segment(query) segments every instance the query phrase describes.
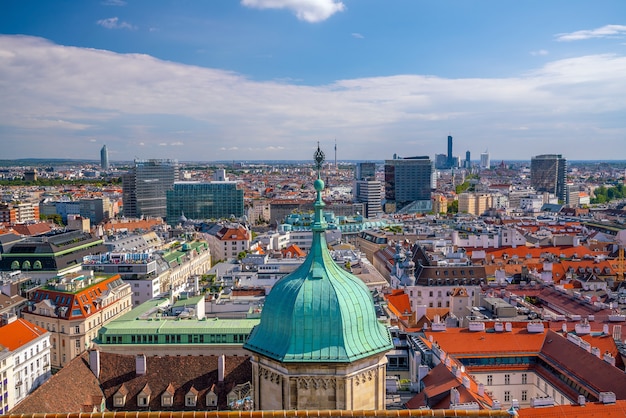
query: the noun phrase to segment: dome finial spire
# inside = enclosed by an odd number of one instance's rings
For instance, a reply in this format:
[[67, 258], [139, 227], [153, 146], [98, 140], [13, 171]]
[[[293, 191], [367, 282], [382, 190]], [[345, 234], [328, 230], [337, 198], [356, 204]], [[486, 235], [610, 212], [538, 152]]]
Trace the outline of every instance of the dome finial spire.
[[317, 198], [314, 204], [315, 212], [314, 224], [312, 226], [313, 232], [320, 232], [325, 230], [327, 226], [325, 220], [324, 222], [322, 211], [325, 204], [322, 199], [322, 192], [324, 188], [324, 183], [321, 177], [321, 171], [325, 157], [324, 152], [320, 148], [318, 140], [318, 147], [314, 154], [314, 159], [317, 171], [317, 178], [314, 183], [314, 187], [316, 191]]
[[321, 178], [321, 171], [323, 164], [325, 160], [325, 156], [324, 152], [320, 149], [319, 140], [318, 143], [317, 149], [314, 154], [314, 159], [316, 164], [316, 168], [318, 173], [318, 178]]

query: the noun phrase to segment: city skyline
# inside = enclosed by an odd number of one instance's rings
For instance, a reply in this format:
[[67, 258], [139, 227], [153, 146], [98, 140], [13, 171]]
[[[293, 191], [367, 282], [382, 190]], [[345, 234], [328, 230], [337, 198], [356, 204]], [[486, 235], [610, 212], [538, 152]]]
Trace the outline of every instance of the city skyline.
[[339, 160], [385, 160], [394, 156], [433, 155], [446, 152], [447, 135], [454, 136], [454, 155], [462, 158], [468, 149], [475, 157], [488, 148], [491, 160], [529, 160], [533, 155], [561, 153], [569, 160], [619, 160], [625, 157], [615, 153], [626, 138], [623, 116], [626, 106], [622, 99], [626, 91], [626, 26], [615, 17], [626, 15], [626, 5], [619, 1], [601, 1], [603, 7], [582, 1], [526, 2], [522, 4], [483, 2], [342, 1], [244, 0], [237, 2], [188, 2], [183, 9], [179, 3], [111, 0], [92, 2], [6, 2], [0, 21], [0, 83], [5, 111], [0, 117], [1, 159], [50, 158], [94, 159], [106, 143], [111, 161], [151, 158], [173, 158], [183, 161], [251, 160], [308, 160], [311, 148], [319, 141], [322, 148], [331, 149], [336, 140]]

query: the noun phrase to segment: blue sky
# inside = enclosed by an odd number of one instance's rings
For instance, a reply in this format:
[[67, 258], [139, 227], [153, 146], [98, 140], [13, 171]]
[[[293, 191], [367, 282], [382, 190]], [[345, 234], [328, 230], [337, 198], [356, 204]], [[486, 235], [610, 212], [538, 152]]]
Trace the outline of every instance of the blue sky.
[[626, 159], [626, 1], [613, 1], [367, 0], [252, 0], [190, 1], [133, 0], [67, 1], [3, 0], [0, 10], [0, 158], [98, 158], [100, 146], [107, 144], [112, 161], [136, 158], [175, 158], [182, 160], [310, 159], [318, 140], [329, 156], [336, 140], [339, 159], [380, 159], [447, 152], [447, 134], [454, 136], [454, 154], [463, 157], [468, 149], [475, 160], [487, 149], [493, 161], [504, 159], [528, 159], [542, 153], [560, 153], [569, 159]]

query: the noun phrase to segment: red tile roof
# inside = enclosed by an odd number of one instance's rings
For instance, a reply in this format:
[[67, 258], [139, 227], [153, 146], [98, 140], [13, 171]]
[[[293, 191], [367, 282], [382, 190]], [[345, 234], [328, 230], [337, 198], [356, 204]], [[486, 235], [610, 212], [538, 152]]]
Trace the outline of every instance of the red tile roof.
[[45, 329], [39, 327], [24, 319], [16, 319], [16, 320], [4, 326], [0, 327], [0, 345], [8, 348], [11, 352], [23, 346], [47, 333]]
[[562, 405], [550, 407], [532, 408], [523, 408], [518, 411], [519, 418], [585, 418], [589, 417], [608, 418], [626, 417], [626, 401], [619, 400], [614, 404], [588, 403], [584, 406], [576, 405]]
[[75, 293], [56, 290], [48, 288], [40, 288], [30, 294], [30, 299], [36, 306], [40, 303], [46, 303], [48, 301], [60, 308], [66, 308], [63, 317], [66, 319], [71, 319], [86, 318], [97, 313], [102, 309], [101, 298], [105, 296], [109, 293], [112, 286], [123, 285], [120, 275], [118, 274], [104, 279], [92, 285], [88, 285], [83, 289]]

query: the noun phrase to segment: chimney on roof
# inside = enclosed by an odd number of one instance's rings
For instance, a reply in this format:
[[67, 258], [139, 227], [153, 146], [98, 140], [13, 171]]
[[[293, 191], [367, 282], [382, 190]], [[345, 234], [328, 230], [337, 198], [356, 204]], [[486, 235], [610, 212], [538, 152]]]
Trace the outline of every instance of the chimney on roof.
[[89, 353], [89, 365], [91, 370], [94, 374], [96, 378], [99, 378], [100, 372], [100, 354], [99, 350], [90, 350]]
[[147, 371], [147, 362], [145, 354], [139, 354], [137, 355], [136, 356], [136, 376], [145, 375]]
[[226, 355], [222, 354], [218, 357], [218, 382], [222, 382], [224, 381], [225, 371], [225, 356]]
[[478, 395], [480, 396], [484, 396], [485, 390], [484, 384], [483, 383], [479, 383], [478, 386]]
[[454, 387], [450, 389], [450, 404], [451, 409], [454, 405], [456, 405], [460, 404], [460, 395], [459, 391], [455, 388]]
[[585, 396], [581, 394], [578, 397], [578, 404], [581, 406], [585, 406], [586, 402]]
[[463, 385], [466, 389], [470, 389], [470, 380], [468, 376], [464, 375], [463, 377], [462, 375], [462, 381]]

